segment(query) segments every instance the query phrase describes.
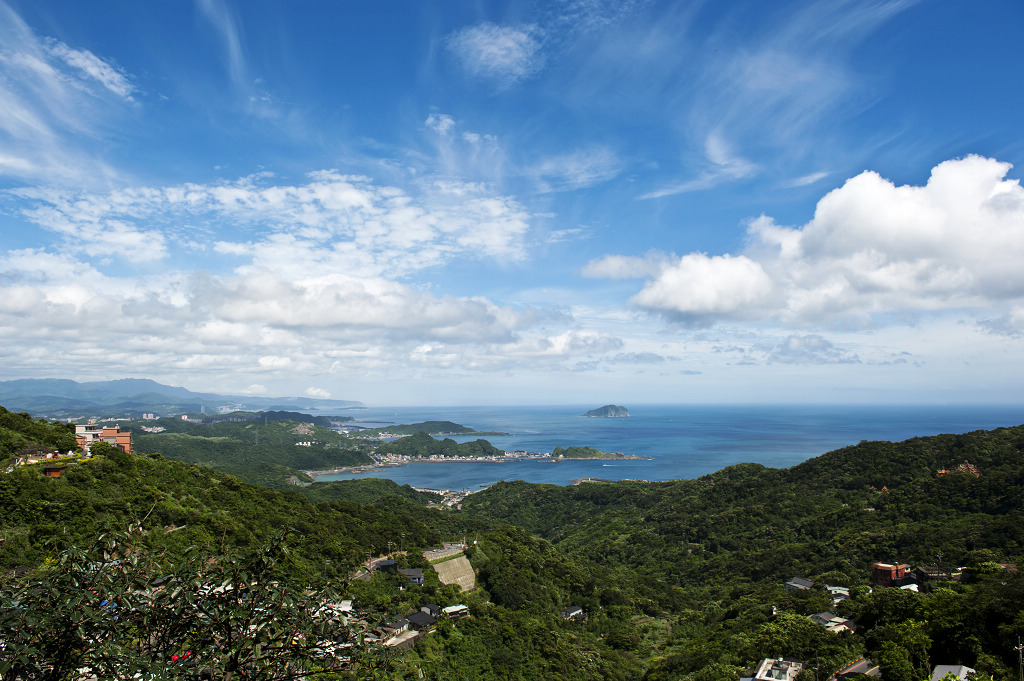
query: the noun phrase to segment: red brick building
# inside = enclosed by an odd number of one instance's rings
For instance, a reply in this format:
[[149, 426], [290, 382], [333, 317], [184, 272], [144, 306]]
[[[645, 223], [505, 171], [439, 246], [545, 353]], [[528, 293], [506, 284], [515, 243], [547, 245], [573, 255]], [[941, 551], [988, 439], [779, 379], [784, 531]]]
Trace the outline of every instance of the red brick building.
[[910, 582], [912, 578], [909, 565], [905, 564], [894, 564], [878, 562], [873, 564], [872, 583], [877, 586], [884, 587], [900, 586]]

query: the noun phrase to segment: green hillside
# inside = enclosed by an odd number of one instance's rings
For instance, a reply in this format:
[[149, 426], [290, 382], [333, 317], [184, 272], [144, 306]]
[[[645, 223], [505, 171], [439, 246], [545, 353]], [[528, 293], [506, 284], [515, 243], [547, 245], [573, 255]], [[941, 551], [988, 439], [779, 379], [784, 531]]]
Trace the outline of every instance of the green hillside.
[[330, 470], [342, 467], [372, 463], [368, 446], [315, 423], [270, 417], [265, 420], [251, 420], [251, 414], [239, 414], [236, 419], [207, 424], [167, 418], [146, 422], [149, 428], [165, 428], [164, 433], [147, 433], [137, 422], [130, 425], [136, 449], [143, 452], [160, 452], [164, 457], [190, 463], [195, 463], [230, 474], [249, 482], [279, 487], [290, 486], [290, 479], [309, 482], [310, 478], [301, 471], [310, 470]]
[[[739, 680], [763, 658], [792, 657], [806, 662], [801, 681], [826, 677], [864, 654], [880, 666], [886, 681], [922, 681], [936, 664], [965, 664], [998, 681], [1016, 679], [1016, 643], [1024, 628], [1024, 427], [848, 446], [783, 471], [745, 463], [693, 481], [589, 483], [568, 487], [503, 482], [464, 499], [462, 511], [425, 508], [433, 497], [389, 481], [363, 480], [278, 490], [248, 484], [223, 472], [149, 452], [142, 437], [132, 457], [107, 446], [102, 456], [69, 467], [60, 478], [46, 478], [40, 466], [22, 466], [0, 475], [0, 636], [12, 642], [7, 649], [74, 650], [76, 668], [100, 669], [113, 652], [165, 660], [126, 625], [149, 627], [165, 605], [191, 627], [174, 634], [212, 660], [228, 639], [222, 634], [200, 639], [212, 615], [193, 616], [210, 595], [197, 588], [215, 578], [231, 584], [259, 585], [285, 605], [273, 621], [300, 631], [358, 641], [355, 631], [300, 614], [325, 611], [307, 599], [352, 598], [368, 632], [427, 603], [468, 605], [471, 618], [441, 622], [406, 651], [361, 644], [324, 678], [433, 679], [556, 679]], [[290, 440], [295, 422], [225, 423], [203, 436], [186, 424], [160, 441], [181, 441], [250, 473], [274, 465], [262, 446], [303, 449]], [[113, 620], [89, 603], [96, 594], [81, 585], [101, 583], [120, 599], [136, 598], [114, 582], [131, 569], [148, 579], [181, 579], [183, 600], [161, 605], [159, 588], [145, 587], [154, 599]], [[468, 594], [441, 584], [428, 563], [432, 546], [464, 537], [478, 587]], [[68, 436], [67, 427], [0, 411], [0, 432], [8, 452]], [[869, 586], [872, 562], [906, 563], [958, 578], [921, 582], [918, 592]], [[356, 579], [364, 557], [396, 550], [399, 567], [424, 569], [424, 585], [382, 573]], [[225, 631], [260, 632], [237, 619], [266, 612], [248, 598], [223, 611]], [[320, 646], [296, 647], [294, 664], [308, 671], [328, 661]], [[832, 632], [808, 617], [826, 610], [853, 621], [854, 631]], [[83, 582], [62, 566], [102, 565], [114, 567]], [[41, 642], [35, 631], [79, 632], [71, 643]], [[848, 587], [851, 598], [833, 604], [823, 585]], [[787, 591], [784, 584], [796, 575], [815, 582], [807, 591]], [[163, 664], [160, 678], [185, 678], [185, 671]], [[559, 613], [570, 606], [582, 607], [581, 619], [566, 619]], [[110, 544], [109, 529], [139, 527]], [[0, 678], [13, 669], [0, 650]]]
[[439, 440], [432, 437], [425, 432], [418, 432], [412, 435], [390, 442], [382, 444], [378, 450], [382, 453], [417, 458], [444, 457], [448, 458], [485, 457], [503, 456], [504, 452], [491, 445], [487, 440], [479, 439], [464, 443], [458, 443], [450, 438]]
[[[1007, 679], [1015, 661], [1008, 653], [1024, 626], [1024, 581], [1019, 570], [1024, 544], [1024, 427], [907, 440], [901, 443], [867, 442], [832, 452], [784, 471], [744, 463], [696, 480], [661, 483], [587, 483], [570, 487], [503, 482], [467, 499], [464, 509], [474, 517], [514, 524], [551, 541], [570, 554], [640, 575], [652, 587], [666, 589], [660, 597], [677, 616], [684, 616], [688, 633], [677, 635], [652, 662], [649, 678], [727, 678], [749, 667], [752, 641], [763, 640], [765, 655], [805, 657], [813, 645], [832, 667], [859, 650], [885, 659], [886, 677], [909, 681], [925, 677], [929, 663], [961, 663]], [[819, 638], [804, 620], [769, 617], [771, 608], [804, 616], [834, 607], [820, 590], [790, 594], [781, 585], [794, 575], [852, 588], [856, 597], [835, 607], [859, 622], [856, 638]], [[962, 580], [923, 585], [924, 595], [886, 589], [867, 596], [870, 565], [876, 561], [964, 569]], [[967, 460], [978, 474], [956, 469]]]
[[40, 450], [65, 452], [76, 449], [75, 426], [46, 421], [42, 419], [34, 419], [25, 412], [14, 413], [0, 406], [0, 470], [7, 467], [13, 458], [30, 454]]
[[387, 426], [379, 429], [373, 429], [373, 432], [406, 435], [410, 435], [418, 433], [456, 435], [472, 434], [476, 432], [472, 429], [450, 421], [429, 421], [413, 424], [403, 424]]

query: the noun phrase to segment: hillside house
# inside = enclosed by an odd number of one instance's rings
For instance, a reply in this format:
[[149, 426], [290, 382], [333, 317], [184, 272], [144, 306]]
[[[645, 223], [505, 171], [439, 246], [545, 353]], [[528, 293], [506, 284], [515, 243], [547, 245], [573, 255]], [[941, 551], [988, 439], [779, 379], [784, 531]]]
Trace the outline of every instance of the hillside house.
[[387, 623], [382, 626], [382, 630], [389, 635], [396, 635], [406, 631], [410, 628], [410, 621], [403, 617]]
[[843, 631], [855, 631], [853, 620], [847, 619], [839, 616], [834, 613], [826, 611], [814, 614], [809, 617], [811, 621], [823, 626], [831, 632], [836, 633]]
[[388, 559], [382, 560], [374, 564], [373, 570], [395, 574], [398, 570], [396, 561], [392, 559]]
[[883, 587], [902, 586], [909, 583], [913, 580], [912, 576], [909, 571], [909, 565], [905, 564], [896, 564], [877, 562], [872, 565], [872, 576], [871, 583], [876, 586]]
[[954, 572], [948, 569], [937, 567], [918, 566], [914, 571], [914, 576], [917, 583], [922, 584], [932, 581], [938, 581], [957, 580], [961, 577], [961, 572]]
[[121, 432], [118, 427], [106, 427], [93, 424], [82, 425], [78, 424], [75, 435], [78, 446], [88, 453], [91, 444], [97, 441], [104, 441], [128, 454], [132, 454], [132, 441], [130, 432]]
[[753, 681], [794, 681], [803, 667], [803, 663], [797, 660], [786, 658], [780, 658], [776, 659], [766, 658], [759, 666], [753, 677]]
[[467, 616], [471, 613], [467, 605], [461, 604], [446, 607], [442, 609], [443, 614], [454, 620]]
[[787, 592], [809, 590], [813, 587], [814, 581], [799, 577], [793, 577], [791, 580], [785, 583], [785, 588]]
[[423, 570], [419, 568], [414, 568], [412, 569], [401, 569], [397, 571], [407, 578], [410, 584], [419, 585], [424, 585], [424, 577]]
[[563, 619], [570, 620], [579, 620], [584, 618], [585, 614], [584, 609], [580, 606], [571, 606], [561, 610], [559, 614]]
[[420, 610], [406, 616], [406, 619], [415, 630], [422, 630], [434, 625], [437, 621], [435, 617], [428, 613]]
[[22, 449], [19, 453], [23, 455], [23, 462], [26, 464], [34, 464], [57, 459], [74, 456], [74, 452], [70, 451], [63, 453], [49, 448], [37, 446], [30, 446]]
[[826, 585], [823, 587], [831, 598], [834, 604], [838, 604], [839, 602], [850, 598], [850, 591], [849, 587]]
[[970, 674], [976, 673], [976, 670], [962, 665], [936, 665], [933, 670], [929, 681], [938, 681], [943, 678], [948, 674], [952, 674], [957, 677], [960, 681], [965, 681]]

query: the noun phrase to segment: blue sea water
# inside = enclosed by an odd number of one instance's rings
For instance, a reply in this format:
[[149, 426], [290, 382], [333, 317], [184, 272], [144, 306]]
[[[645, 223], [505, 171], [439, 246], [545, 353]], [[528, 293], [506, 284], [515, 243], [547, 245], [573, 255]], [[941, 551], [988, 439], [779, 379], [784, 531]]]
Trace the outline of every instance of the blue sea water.
[[415, 463], [365, 474], [321, 475], [320, 481], [384, 476], [402, 484], [438, 489], [477, 489], [503, 479], [566, 485], [580, 478], [667, 480], [700, 477], [736, 463], [753, 462], [776, 468], [789, 467], [829, 451], [865, 440], [899, 441], [914, 437], [1024, 424], [1024, 406], [733, 406], [629, 405], [629, 418], [584, 418], [583, 412], [601, 405], [557, 406], [380, 407], [341, 412], [357, 418], [360, 425], [405, 424], [444, 419], [481, 431], [497, 431], [509, 434], [484, 438], [505, 451], [551, 452], [556, 446], [590, 446], [605, 451], [652, 457], [648, 460], [599, 460], [433, 463]]

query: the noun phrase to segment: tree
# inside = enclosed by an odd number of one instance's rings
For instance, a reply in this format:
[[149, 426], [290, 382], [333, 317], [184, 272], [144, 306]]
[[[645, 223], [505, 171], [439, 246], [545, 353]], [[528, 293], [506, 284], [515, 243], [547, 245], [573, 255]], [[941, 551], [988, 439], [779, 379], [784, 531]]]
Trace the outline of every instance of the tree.
[[876, 658], [879, 664], [883, 677], [888, 681], [915, 681], [914, 669], [908, 651], [891, 641], [885, 641], [882, 645], [881, 649]]
[[118, 448], [103, 440], [97, 440], [89, 444], [89, 454], [92, 456], [108, 456], [115, 455], [121, 451]]
[[165, 573], [158, 559], [140, 546], [140, 532], [103, 533], [90, 547], [66, 546], [34, 579], [0, 588], [3, 608], [0, 612], [0, 680], [53, 681], [84, 673], [105, 679], [174, 679], [200, 676], [229, 680], [239, 675], [286, 681], [354, 667], [359, 662], [361, 648], [356, 634], [330, 605], [336, 600], [330, 589], [302, 586], [287, 578], [290, 551], [282, 534], [249, 552], [218, 556], [195, 550]]

